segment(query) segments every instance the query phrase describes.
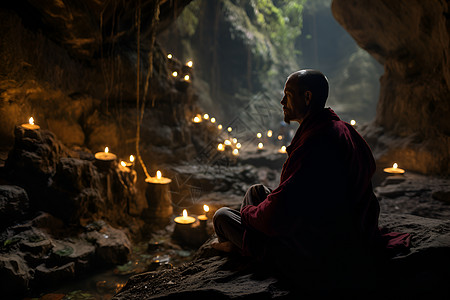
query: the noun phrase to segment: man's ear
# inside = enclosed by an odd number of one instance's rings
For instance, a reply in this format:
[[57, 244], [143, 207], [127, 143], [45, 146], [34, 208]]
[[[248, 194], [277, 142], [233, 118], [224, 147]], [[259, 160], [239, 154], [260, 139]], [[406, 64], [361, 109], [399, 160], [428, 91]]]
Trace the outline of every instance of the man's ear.
[[306, 105], [309, 106], [311, 102], [312, 96], [312, 95], [311, 91], [307, 91], [304, 93]]

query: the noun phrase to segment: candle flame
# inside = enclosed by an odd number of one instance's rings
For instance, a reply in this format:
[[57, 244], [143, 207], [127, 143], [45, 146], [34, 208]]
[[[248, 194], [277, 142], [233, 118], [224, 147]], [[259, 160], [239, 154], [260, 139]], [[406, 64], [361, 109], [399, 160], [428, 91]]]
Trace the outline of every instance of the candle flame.
[[211, 123], [215, 123], [216, 121], [217, 120], [213, 117], [210, 119]]
[[189, 61], [185, 64], [189, 67], [192, 67], [193, 66], [193, 62], [191, 61]]
[[34, 119], [35, 118], [31, 117], [29, 119], [29, 124], [34, 125]]
[[241, 144], [239, 143], [237, 143], [236, 146], [237, 149], [240, 149], [241, 148]]
[[261, 138], [262, 136], [262, 134], [261, 133], [257, 133], [257, 138]]
[[169, 53], [167, 56], [168, 59], [172, 59], [172, 54]]
[[283, 138], [283, 136], [282, 135], [278, 135], [278, 140], [282, 140]]
[[231, 141], [227, 140], [225, 140], [224, 143], [226, 145], [231, 145]]
[[239, 154], [239, 150], [238, 149], [234, 149], [232, 152], [233, 155], [237, 156]]
[[209, 206], [205, 204], [204, 206], [203, 204], [203, 209], [205, 212], [209, 212]]
[[161, 171], [158, 170], [156, 173], [156, 175], [157, 179], [161, 179], [162, 177], [162, 175]]
[[188, 215], [187, 211], [188, 210], [184, 209], [182, 215], [183, 213], [183, 217], [186, 218]]
[[205, 113], [203, 116], [203, 117], [205, 120], [209, 119], [209, 115]]
[[258, 148], [261, 149], [263, 148], [263, 143], [260, 142], [258, 145]]
[[219, 151], [223, 151], [224, 149], [224, 145], [221, 143], [219, 143], [217, 147]]
[[230, 132], [232, 131], [232, 127], [228, 127], [227, 129], [229, 133]]
[[271, 131], [273, 130], [268, 130], [267, 135], [268, 137], [272, 137], [273, 132]]
[[351, 120], [350, 123], [352, 126], [356, 125], [356, 121], [355, 120]]
[[193, 118], [193, 122], [196, 123], [200, 123], [202, 120], [202, 118], [200, 114], [198, 114]]
[[286, 152], [286, 146], [282, 146], [280, 150], [282, 151], [280, 152]]
[[109, 152], [109, 148], [107, 147], [106, 146], [104, 152], [107, 153]]
[[133, 155], [130, 155], [130, 159], [129, 157], [130, 162], [134, 162], [135, 158]]
[[398, 164], [396, 163], [394, 163], [393, 166], [394, 169], [397, 169], [398, 168]]
[[220, 130], [224, 127], [220, 124], [218, 126], [219, 131]]
[[184, 78], [185, 81], [189, 81], [190, 77], [189, 75], [185, 75]]
[[178, 76], [178, 72], [176, 71], [175, 70], [172, 74], [173, 77], [177, 77]]
[[237, 138], [233, 138], [232, 141], [232, 142], [236, 144], [237, 142]]
[[123, 161], [121, 161], [120, 164], [124, 167], [126, 167], [126, 163]]

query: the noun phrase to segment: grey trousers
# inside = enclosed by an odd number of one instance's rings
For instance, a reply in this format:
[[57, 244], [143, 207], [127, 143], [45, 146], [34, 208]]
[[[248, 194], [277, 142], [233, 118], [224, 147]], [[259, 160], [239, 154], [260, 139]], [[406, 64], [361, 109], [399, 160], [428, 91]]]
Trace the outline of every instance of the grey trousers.
[[217, 210], [213, 218], [213, 223], [215, 231], [219, 241], [220, 242], [230, 241], [231, 242], [240, 249], [242, 249], [244, 230], [241, 220], [241, 212], [243, 207], [247, 205], [257, 205], [263, 201], [271, 191], [270, 189], [261, 184], [255, 184], [248, 189], [243, 199], [240, 211], [235, 210], [227, 207], [223, 207]]

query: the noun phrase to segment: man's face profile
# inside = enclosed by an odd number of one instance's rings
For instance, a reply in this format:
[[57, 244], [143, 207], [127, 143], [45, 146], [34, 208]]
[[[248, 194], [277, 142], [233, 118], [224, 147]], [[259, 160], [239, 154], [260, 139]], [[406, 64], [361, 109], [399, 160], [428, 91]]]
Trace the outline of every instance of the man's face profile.
[[298, 79], [294, 77], [289, 77], [285, 85], [284, 91], [284, 95], [280, 103], [281, 103], [283, 107], [284, 116], [284, 120], [288, 125], [292, 121], [298, 121], [300, 124], [307, 112], [307, 107], [303, 96], [299, 89]]

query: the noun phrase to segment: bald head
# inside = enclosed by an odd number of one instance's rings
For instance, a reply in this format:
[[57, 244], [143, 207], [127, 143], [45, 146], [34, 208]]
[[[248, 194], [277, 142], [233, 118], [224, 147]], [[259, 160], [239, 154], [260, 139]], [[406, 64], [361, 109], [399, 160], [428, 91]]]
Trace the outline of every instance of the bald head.
[[309, 69], [304, 69], [293, 73], [288, 77], [288, 81], [292, 81], [297, 87], [299, 92], [302, 93], [308, 91], [310, 91], [312, 95], [311, 102], [311, 109], [316, 110], [324, 107], [328, 96], [329, 88], [328, 81], [325, 75], [321, 72], [317, 70]]

